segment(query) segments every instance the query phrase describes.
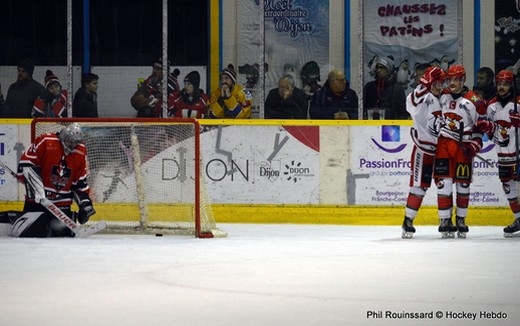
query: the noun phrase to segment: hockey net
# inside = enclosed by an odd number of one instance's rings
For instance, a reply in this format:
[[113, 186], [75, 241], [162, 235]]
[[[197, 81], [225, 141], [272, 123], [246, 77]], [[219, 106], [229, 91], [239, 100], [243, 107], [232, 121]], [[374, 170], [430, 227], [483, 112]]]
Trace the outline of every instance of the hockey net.
[[41, 134], [58, 132], [70, 123], [77, 122], [81, 125], [85, 135], [89, 175], [88, 179], [91, 190], [91, 197], [97, 212], [93, 219], [107, 221], [107, 232], [118, 233], [173, 234], [193, 235], [200, 238], [228, 236], [226, 232], [217, 228], [212, 211], [210, 199], [206, 188], [200, 152], [199, 123], [194, 119], [104, 119], [69, 118], [65, 119], [34, 119], [32, 123], [32, 140]]

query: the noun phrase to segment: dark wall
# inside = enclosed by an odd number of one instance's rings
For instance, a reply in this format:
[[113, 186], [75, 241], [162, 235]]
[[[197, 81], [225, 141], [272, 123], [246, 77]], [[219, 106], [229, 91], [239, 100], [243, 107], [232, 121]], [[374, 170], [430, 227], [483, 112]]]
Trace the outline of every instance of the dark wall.
[[[96, 66], [145, 66], [162, 56], [162, 0], [90, 0], [90, 64]], [[66, 0], [43, 1], [39, 0], [4, 0], [0, 9], [0, 65], [16, 65], [22, 58], [32, 57], [38, 65], [65, 65], [67, 60], [67, 15]], [[169, 56], [174, 65], [207, 65], [209, 56], [208, 39], [208, 0], [177, 0], [169, 2], [168, 30]], [[83, 58], [83, 1], [73, 0], [73, 65], [81, 65]]]

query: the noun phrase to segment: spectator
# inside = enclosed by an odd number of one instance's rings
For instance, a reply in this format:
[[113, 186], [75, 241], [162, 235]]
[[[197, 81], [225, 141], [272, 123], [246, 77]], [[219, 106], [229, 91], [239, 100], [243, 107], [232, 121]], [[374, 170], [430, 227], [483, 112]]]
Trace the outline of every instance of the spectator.
[[32, 118], [32, 114], [33, 106], [37, 98], [45, 94], [45, 88], [38, 82], [33, 79], [32, 76], [34, 69], [34, 62], [30, 59], [23, 59], [17, 67], [18, 73], [16, 82], [10, 85], [8, 89], [4, 105], [0, 111], [0, 116], [7, 118]]
[[[388, 57], [380, 57], [376, 65], [375, 80], [369, 82], [365, 84], [363, 92], [363, 118], [378, 119], [408, 119], [409, 115], [406, 111], [406, 99], [404, 89], [396, 82], [396, 78], [393, 73], [394, 69], [394, 65], [393, 60]], [[369, 110], [371, 110], [371, 116], [367, 115]]]
[[[162, 100], [163, 96], [162, 92], [163, 86], [163, 63], [161, 58], [152, 64], [152, 73], [138, 88], [131, 99], [131, 104], [137, 112], [137, 117], [162, 117]], [[180, 72], [178, 69], [175, 69], [173, 74], [169, 73], [171, 63], [168, 59], [167, 63], [168, 83], [167, 95], [169, 95], [180, 90], [177, 78]]]
[[477, 70], [476, 84], [473, 89], [474, 93], [475, 92], [483, 99], [488, 103], [496, 94], [496, 89], [494, 79], [495, 79], [494, 72], [491, 68], [487, 67], [482, 67]]
[[91, 73], [87, 73], [82, 76], [81, 84], [81, 88], [79, 88], [74, 97], [73, 104], [73, 117], [98, 117], [97, 95], [99, 76], [95, 74]]
[[220, 74], [220, 87], [213, 91], [210, 97], [208, 108], [208, 114], [209, 118], [218, 119], [226, 118], [239, 119], [249, 119], [251, 116], [252, 96], [249, 90], [238, 84], [236, 78], [237, 75], [233, 65], [229, 64]]
[[68, 94], [67, 90], [62, 89], [62, 86], [57, 76], [53, 74], [51, 70], [47, 70], [44, 80], [46, 91], [43, 97], [38, 97], [34, 103], [32, 114], [33, 117], [53, 117], [64, 118], [68, 116], [67, 109]]
[[345, 77], [344, 73], [338, 70], [332, 70], [329, 74], [326, 82], [313, 96], [310, 103], [309, 115], [311, 119], [358, 119], [358, 97], [354, 90], [351, 89], [348, 82]]
[[184, 88], [179, 92], [171, 93], [168, 100], [169, 105], [168, 112], [168, 117], [185, 118], [195, 118], [200, 119], [206, 116], [208, 97], [200, 88], [200, 74], [196, 71], [192, 71], [187, 74], [184, 80]]
[[318, 64], [314, 61], [308, 61], [302, 68], [300, 74], [301, 79], [303, 83], [303, 89], [307, 95], [309, 101], [316, 91], [317, 91], [321, 88], [321, 84], [319, 84], [320, 80], [320, 69]]
[[307, 119], [308, 102], [307, 95], [302, 89], [295, 87], [295, 84], [293, 76], [289, 74], [285, 74], [278, 80], [278, 87], [270, 90], [265, 102], [265, 119]]

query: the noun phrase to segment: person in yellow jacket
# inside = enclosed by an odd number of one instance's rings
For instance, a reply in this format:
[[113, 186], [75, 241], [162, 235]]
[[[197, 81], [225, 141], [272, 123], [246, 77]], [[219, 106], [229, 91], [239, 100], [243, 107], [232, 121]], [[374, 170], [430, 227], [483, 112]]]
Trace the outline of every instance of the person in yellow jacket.
[[227, 118], [236, 119], [247, 119], [251, 118], [252, 97], [251, 92], [242, 86], [237, 84], [236, 79], [237, 75], [233, 65], [229, 64], [220, 74], [220, 87], [211, 93], [210, 99], [208, 103], [208, 118], [221, 119]]

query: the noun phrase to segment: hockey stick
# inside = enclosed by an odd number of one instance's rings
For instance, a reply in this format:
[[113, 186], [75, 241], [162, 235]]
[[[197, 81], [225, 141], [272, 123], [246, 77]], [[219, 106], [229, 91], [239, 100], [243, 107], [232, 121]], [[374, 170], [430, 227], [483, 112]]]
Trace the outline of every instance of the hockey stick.
[[[515, 126], [515, 150], [516, 156], [515, 154], [516, 181], [515, 179], [517, 194], [517, 203], [520, 204], [520, 182], [519, 159], [520, 155], [519, 150], [519, 128]], [[513, 90], [514, 112], [515, 114], [518, 113], [517, 96], [517, 82], [516, 80], [518, 71], [520, 68], [520, 58], [515, 64], [513, 68]]]
[[[86, 227], [81, 226], [75, 222], [61, 210], [49, 200], [45, 197], [43, 183], [39, 175], [32, 169], [24, 169], [24, 175], [27, 181], [34, 192], [35, 200], [43, 206], [53, 215], [75, 234], [78, 238], [84, 238], [101, 231], [106, 228], [107, 225], [105, 221], [100, 221]], [[18, 180], [16, 173], [0, 160], [0, 165], [4, 167], [12, 176]]]

